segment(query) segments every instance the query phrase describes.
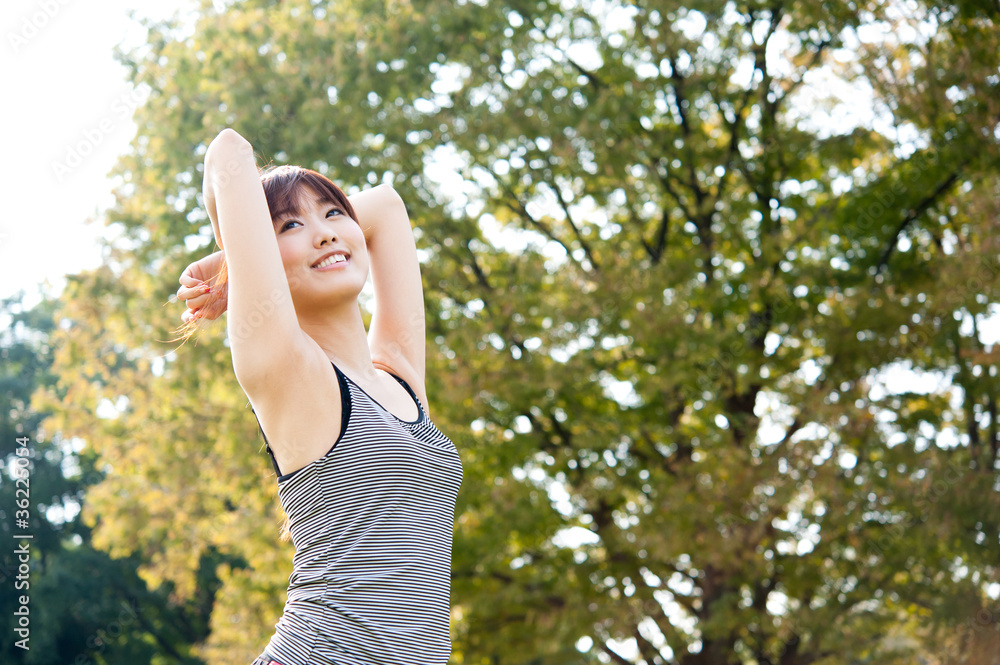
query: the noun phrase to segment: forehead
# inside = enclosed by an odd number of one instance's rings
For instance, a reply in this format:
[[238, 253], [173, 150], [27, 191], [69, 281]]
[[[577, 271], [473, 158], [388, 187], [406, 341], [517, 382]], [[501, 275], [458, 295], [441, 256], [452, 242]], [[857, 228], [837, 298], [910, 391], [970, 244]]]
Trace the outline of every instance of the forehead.
[[324, 193], [317, 192], [310, 186], [306, 184], [301, 184], [295, 190], [291, 201], [292, 206], [275, 216], [275, 220], [282, 219], [286, 217], [301, 214], [307, 210], [327, 204], [336, 203], [331, 197]]
[[314, 188], [307, 184], [299, 185], [297, 192], [299, 203], [303, 205], [318, 204], [332, 201], [326, 193], [317, 192]]

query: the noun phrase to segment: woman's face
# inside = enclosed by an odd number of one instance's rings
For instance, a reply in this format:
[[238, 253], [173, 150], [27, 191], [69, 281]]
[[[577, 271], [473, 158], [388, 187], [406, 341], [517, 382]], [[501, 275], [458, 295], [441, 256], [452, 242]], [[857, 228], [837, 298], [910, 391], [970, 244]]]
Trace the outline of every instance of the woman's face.
[[301, 210], [283, 216], [272, 221], [292, 296], [296, 306], [328, 305], [350, 300], [355, 302], [367, 279], [369, 267], [369, 259], [363, 231], [339, 204], [321, 200], [311, 188], [305, 188], [301, 193]]

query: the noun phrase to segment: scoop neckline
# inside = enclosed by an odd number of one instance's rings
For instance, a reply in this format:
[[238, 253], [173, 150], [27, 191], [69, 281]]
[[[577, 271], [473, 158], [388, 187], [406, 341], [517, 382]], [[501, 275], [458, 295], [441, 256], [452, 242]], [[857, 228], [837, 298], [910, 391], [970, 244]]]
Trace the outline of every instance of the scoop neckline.
[[400, 383], [413, 400], [418, 410], [417, 418], [411, 421], [403, 419], [388, 409], [372, 396], [359, 384], [344, 373], [334, 364], [335, 369], [342, 374], [352, 384], [368, 397], [371, 401], [388, 414], [400, 422], [411, 425], [420, 423], [424, 417], [424, 412], [419, 400], [408, 385], [402, 378], [387, 372], [386, 373]]

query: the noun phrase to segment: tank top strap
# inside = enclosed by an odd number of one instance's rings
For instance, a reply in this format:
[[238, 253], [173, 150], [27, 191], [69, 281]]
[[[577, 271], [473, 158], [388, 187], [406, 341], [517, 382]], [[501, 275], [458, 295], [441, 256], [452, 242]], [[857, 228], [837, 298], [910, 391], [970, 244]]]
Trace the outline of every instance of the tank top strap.
[[253, 408], [251, 406], [251, 411], [252, 411], [258, 424], [258, 428], [265, 442], [265, 447], [268, 454], [269, 455], [277, 477], [282, 475], [280, 471], [273, 452], [270, 447], [266, 436]]
[[[344, 435], [347, 429], [350, 419], [352, 411], [352, 405], [348, 383], [348, 379], [338, 367], [331, 362], [338, 380], [341, 397], [341, 427], [339, 432], [335, 441], [339, 441]], [[298, 472], [296, 470], [286, 476], [281, 473], [275, 457], [255, 411], [251, 405], [251, 411], [252, 411], [258, 424], [258, 428], [265, 442], [265, 448], [270, 458], [278, 480], [283, 480]], [[412, 393], [408, 385], [404, 383], [405, 388]]]
[[418, 417], [423, 410], [423, 406], [419, 399], [409, 384], [404, 379], [390, 372], [386, 372], [401, 384], [413, 399], [418, 408]]

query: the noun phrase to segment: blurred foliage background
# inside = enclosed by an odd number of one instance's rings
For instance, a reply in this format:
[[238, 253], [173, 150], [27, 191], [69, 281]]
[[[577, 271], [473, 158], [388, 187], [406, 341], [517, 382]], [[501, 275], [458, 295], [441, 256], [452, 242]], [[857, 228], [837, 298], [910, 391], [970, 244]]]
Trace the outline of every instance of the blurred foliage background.
[[168, 303], [182, 267], [214, 249], [200, 193], [203, 152], [220, 129], [232, 126], [252, 142], [261, 162], [292, 163], [318, 169], [351, 191], [388, 181], [407, 201], [421, 253], [428, 321], [428, 387], [436, 422], [461, 449], [466, 474], [456, 513], [453, 579], [454, 664], [797, 665], [855, 663], [983, 664], [1000, 662], [1000, 531], [997, 310], [1000, 299], [1000, 7], [990, 0], [785, 2], [564, 0], [433, 2], [425, 0], [235, 0], [203, 3], [194, 14], [149, 25], [146, 45], [118, 55], [148, 99], [137, 112], [138, 135], [116, 169], [116, 201], [106, 222], [119, 231], [102, 268], [73, 276], [63, 294], [29, 309], [15, 300], [3, 302], [0, 529], [12, 531], [14, 439], [30, 435], [35, 451], [33, 472], [32, 650], [13, 647], [14, 558], [4, 553], [0, 660], [40, 664], [247, 664], [264, 648], [281, 611], [293, 551], [277, 539], [282, 518], [273, 474], [249, 407], [234, 377], [221, 321], [184, 346], [172, 341], [182, 307]]

